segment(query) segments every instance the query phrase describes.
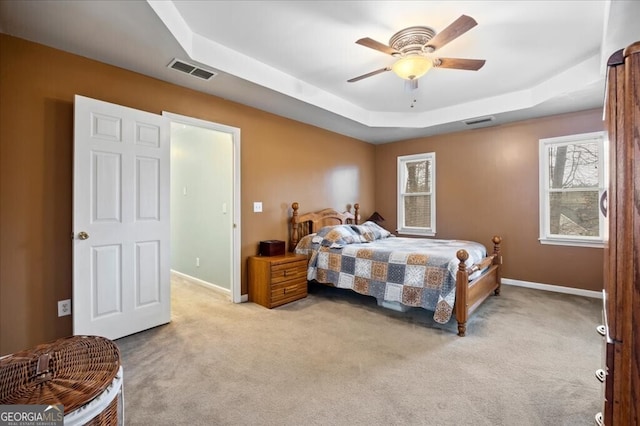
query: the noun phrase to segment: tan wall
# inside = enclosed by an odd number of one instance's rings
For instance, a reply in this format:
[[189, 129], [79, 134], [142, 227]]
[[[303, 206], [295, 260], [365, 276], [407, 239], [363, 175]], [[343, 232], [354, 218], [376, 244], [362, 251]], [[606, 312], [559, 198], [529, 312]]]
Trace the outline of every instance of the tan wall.
[[384, 224], [390, 230], [395, 229], [397, 221], [396, 204], [396, 156], [430, 152], [436, 152], [437, 238], [454, 238], [477, 240], [491, 248], [491, 236], [498, 235], [503, 236], [504, 277], [517, 280], [600, 291], [602, 287], [603, 267], [603, 249], [545, 245], [539, 244], [539, 189], [538, 140], [544, 138], [604, 130], [601, 110], [593, 110], [493, 127], [380, 145], [376, 147], [376, 209], [386, 220]]
[[[304, 211], [330, 206], [341, 210], [349, 203], [360, 202], [365, 215], [373, 211], [374, 198], [373, 189], [375, 147], [370, 144], [111, 66], [5, 35], [0, 36], [0, 354], [5, 354], [71, 334], [71, 317], [57, 318], [57, 300], [71, 298], [72, 290], [71, 228], [72, 194], [73, 96], [77, 94], [160, 114], [163, 110], [241, 128], [242, 228], [241, 247], [243, 295], [246, 292], [245, 258], [256, 253], [259, 240], [288, 238], [287, 220], [291, 202], [298, 201]], [[259, 214], [252, 212], [252, 201], [263, 201], [264, 212]]]

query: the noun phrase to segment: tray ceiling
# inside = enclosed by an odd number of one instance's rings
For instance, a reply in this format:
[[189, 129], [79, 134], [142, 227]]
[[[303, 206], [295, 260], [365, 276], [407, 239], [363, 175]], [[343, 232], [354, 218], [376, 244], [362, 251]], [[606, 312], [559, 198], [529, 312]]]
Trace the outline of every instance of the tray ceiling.
[[[379, 143], [498, 124], [535, 117], [602, 107], [606, 61], [610, 54], [640, 38], [640, 30], [631, 17], [640, 15], [640, 2], [624, 1], [275, 1], [8, 1], [0, 2], [0, 31], [241, 103], [373, 143]], [[419, 79], [418, 90], [405, 91], [404, 81], [390, 71], [350, 84], [347, 79], [393, 64], [395, 58], [354, 43], [365, 36], [386, 44], [396, 31], [414, 25], [426, 25], [438, 32], [463, 14], [473, 17], [479, 24], [437, 51], [443, 57], [486, 59], [486, 65], [477, 72], [435, 68]], [[167, 67], [175, 58], [216, 74], [208, 81]]]

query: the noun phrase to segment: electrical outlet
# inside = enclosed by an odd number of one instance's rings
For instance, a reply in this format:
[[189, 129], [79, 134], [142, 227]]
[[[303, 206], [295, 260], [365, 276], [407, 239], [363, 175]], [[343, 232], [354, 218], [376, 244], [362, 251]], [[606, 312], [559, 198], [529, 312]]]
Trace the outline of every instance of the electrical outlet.
[[200, 258], [198, 257], [196, 257], [196, 267], [200, 267]]
[[58, 317], [66, 316], [71, 314], [71, 299], [68, 299], [64, 300], [58, 301]]
[[254, 202], [253, 205], [253, 212], [262, 212], [262, 202]]

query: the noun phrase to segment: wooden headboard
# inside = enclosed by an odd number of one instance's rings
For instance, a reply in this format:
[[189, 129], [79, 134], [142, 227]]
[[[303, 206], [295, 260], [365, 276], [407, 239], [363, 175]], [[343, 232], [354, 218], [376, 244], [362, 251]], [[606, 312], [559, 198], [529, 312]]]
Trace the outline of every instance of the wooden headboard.
[[298, 213], [299, 207], [299, 203], [295, 202], [291, 204], [293, 212], [290, 221], [290, 239], [289, 250], [293, 251], [301, 238], [309, 234], [314, 233], [325, 226], [344, 224], [358, 224], [359, 216], [359, 204], [354, 204], [354, 214], [349, 211], [341, 213], [333, 209], [329, 208], [314, 212], [302, 214]]

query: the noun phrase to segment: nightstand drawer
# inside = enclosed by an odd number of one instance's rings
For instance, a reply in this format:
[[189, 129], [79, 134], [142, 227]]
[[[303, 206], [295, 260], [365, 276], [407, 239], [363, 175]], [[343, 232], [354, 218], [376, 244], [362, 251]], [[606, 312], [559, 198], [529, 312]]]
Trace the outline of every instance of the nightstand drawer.
[[300, 260], [298, 261], [276, 264], [272, 264], [271, 271], [271, 283], [272, 285], [286, 281], [304, 278], [306, 279], [307, 269], [307, 260]]
[[272, 286], [271, 295], [271, 302], [273, 306], [281, 305], [307, 296], [307, 281], [306, 280], [290, 281]]

